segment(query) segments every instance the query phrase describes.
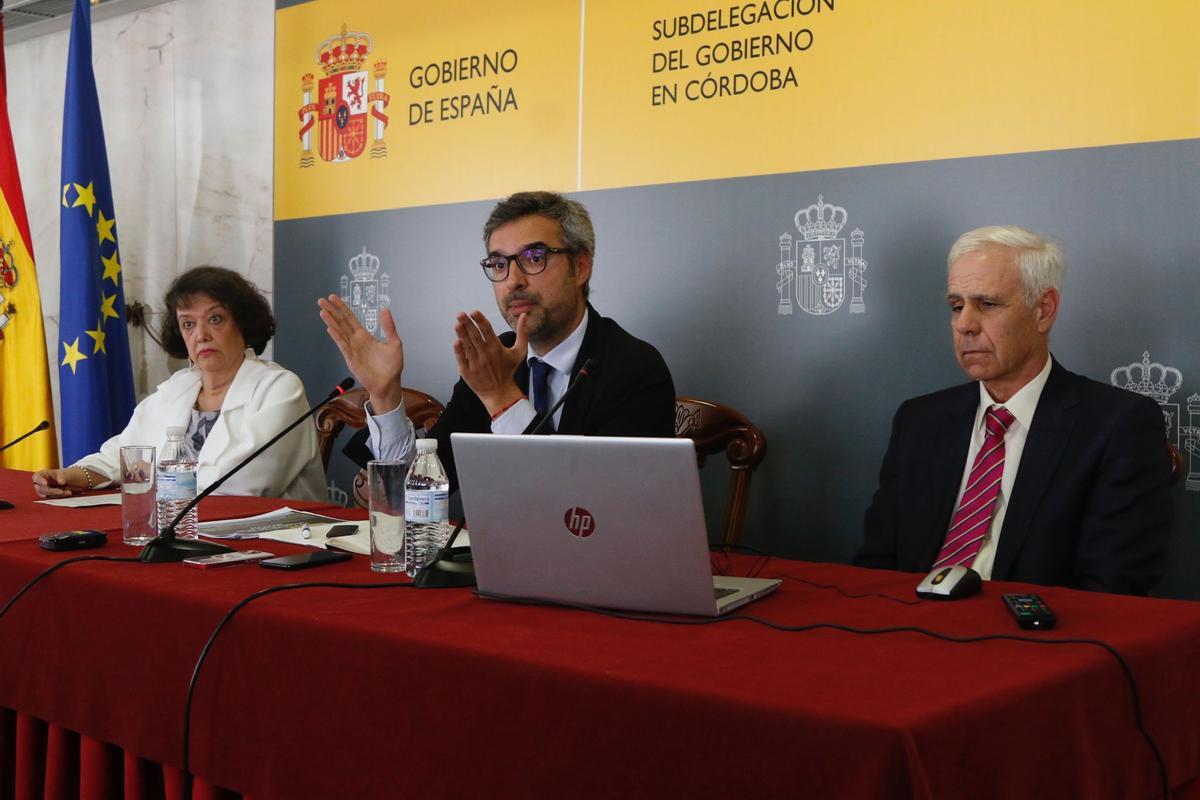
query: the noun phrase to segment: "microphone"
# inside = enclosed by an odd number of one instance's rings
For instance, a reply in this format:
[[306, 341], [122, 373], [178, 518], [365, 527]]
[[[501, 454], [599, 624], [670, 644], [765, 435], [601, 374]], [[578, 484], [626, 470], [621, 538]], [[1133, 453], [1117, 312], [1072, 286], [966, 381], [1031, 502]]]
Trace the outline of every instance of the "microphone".
[[[47, 429], [50, 426], [48, 420], [44, 420], [31, 430], [4, 445], [0, 446], [0, 451], [5, 450], [37, 432]], [[12, 509], [14, 506], [6, 500], [0, 499], [0, 511], [5, 510]]]
[[[453, 547], [454, 543], [464, 526], [458, 525], [444, 546], [438, 550], [431, 562], [416, 573], [412, 583], [418, 588], [455, 588], [475, 585], [474, 570], [469, 546]], [[581, 382], [593, 375], [596, 365], [596, 358], [587, 358], [576, 376], [553, 407], [531, 428], [522, 435], [536, 435], [552, 420], [554, 415]]]
[[225, 482], [329, 402], [341, 395], [355, 384], [353, 378], [346, 378], [326, 397], [281, 431], [232, 469], [210, 485], [183, 508], [167, 526], [161, 529], [160, 535], [146, 545], [137, 560], [147, 563], [156, 563], [180, 561], [186, 558], [230, 552], [232, 548], [212, 542], [176, 538], [176, 528], [181, 519], [202, 500], [210, 495]]
[[4, 445], [0, 446], [0, 451], [6, 450], [27, 438], [37, 432], [47, 429], [49, 426], [49, 420], [44, 420], [31, 430]]

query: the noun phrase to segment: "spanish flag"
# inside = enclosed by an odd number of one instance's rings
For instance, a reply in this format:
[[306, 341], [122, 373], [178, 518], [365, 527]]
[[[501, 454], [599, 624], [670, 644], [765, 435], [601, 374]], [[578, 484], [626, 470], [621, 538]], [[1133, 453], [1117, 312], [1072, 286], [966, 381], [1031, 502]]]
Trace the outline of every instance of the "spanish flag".
[[[0, 446], [18, 438], [46, 420], [50, 422], [49, 430], [34, 435], [0, 453], [0, 467], [29, 470], [58, 466], [57, 449], [53, 424], [54, 418], [41, 304], [31, 238], [23, 198], [7, 109], [6, 77], [3, 47], [0, 45]], [[3, 38], [3, 20], [0, 14], [0, 42]]]

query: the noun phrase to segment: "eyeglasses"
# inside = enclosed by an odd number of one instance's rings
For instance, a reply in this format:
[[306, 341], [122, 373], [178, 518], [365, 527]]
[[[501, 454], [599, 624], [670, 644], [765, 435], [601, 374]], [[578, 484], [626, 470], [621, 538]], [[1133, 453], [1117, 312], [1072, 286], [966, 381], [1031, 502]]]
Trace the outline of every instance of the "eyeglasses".
[[544, 271], [548, 265], [549, 256], [560, 253], [569, 254], [576, 252], [574, 248], [559, 248], [542, 245], [528, 246], [516, 254], [510, 256], [498, 255], [490, 255], [481, 260], [480, 264], [486, 277], [493, 282], [505, 281], [508, 276], [510, 263], [515, 262], [522, 273], [526, 275], [535, 275]]

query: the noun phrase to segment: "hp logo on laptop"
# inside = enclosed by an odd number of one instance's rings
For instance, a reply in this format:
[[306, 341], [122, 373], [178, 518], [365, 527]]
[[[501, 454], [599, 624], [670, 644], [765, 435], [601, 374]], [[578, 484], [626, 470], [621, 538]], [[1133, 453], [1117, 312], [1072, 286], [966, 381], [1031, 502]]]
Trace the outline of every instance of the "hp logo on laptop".
[[595, 521], [593, 515], [583, 507], [570, 507], [564, 515], [564, 523], [568, 531], [574, 536], [581, 538], [587, 538], [595, 532]]

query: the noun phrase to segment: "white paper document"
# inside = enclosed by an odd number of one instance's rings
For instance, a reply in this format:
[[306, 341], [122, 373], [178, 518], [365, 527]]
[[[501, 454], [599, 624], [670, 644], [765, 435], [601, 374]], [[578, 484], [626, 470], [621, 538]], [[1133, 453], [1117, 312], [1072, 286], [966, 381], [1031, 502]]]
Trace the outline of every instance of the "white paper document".
[[280, 509], [249, 517], [197, 523], [197, 533], [207, 538], [220, 539], [238, 539], [271, 538], [283, 541], [293, 541], [289, 538], [269, 537], [264, 534], [294, 530], [297, 535], [297, 543], [311, 543], [300, 538], [302, 527], [306, 522], [312, 527], [339, 523], [343, 520], [285, 507]]
[[[279, 541], [323, 549], [331, 547], [362, 555], [370, 555], [369, 526], [367, 520], [335, 520], [326, 518], [319, 523], [309, 523], [309, 537], [304, 536], [303, 527], [283, 529], [263, 532], [258, 535], [260, 539]], [[357, 527], [357, 532], [353, 534], [338, 536], [331, 539], [326, 537], [326, 533], [333, 528], [341, 525], [352, 525]]]

